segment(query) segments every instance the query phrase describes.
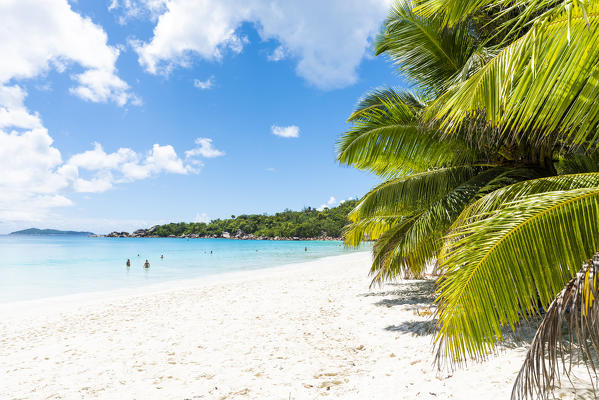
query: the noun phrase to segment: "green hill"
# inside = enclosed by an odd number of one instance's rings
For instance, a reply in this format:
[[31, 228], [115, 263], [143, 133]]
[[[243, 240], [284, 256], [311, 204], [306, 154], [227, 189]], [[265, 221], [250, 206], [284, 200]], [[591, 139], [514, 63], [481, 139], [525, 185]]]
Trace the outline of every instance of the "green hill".
[[329, 238], [341, 238], [343, 229], [348, 222], [347, 218], [348, 214], [357, 204], [357, 200], [350, 200], [336, 207], [319, 211], [310, 207], [297, 211], [286, 210], [273, 215], [257, 214], [233, 216], [229, 219], [216, 219], [208, 223], [196, 222], [189, 223], [181, 222], [156, 226], [147, 231], [149, 235], [162, 237], [188, 235], [198, 235], [202, 237], [219, 237], [228, 232], [233, 237], [245, 237], [250, 236], [266, 238]]
[[69, 231], [64, 231], [52, 229], [44, 229], [30, 228], [28, 229], [22, 230], [10, 233], [12, 235], [88, 235], [95, 235], [91, 232]]

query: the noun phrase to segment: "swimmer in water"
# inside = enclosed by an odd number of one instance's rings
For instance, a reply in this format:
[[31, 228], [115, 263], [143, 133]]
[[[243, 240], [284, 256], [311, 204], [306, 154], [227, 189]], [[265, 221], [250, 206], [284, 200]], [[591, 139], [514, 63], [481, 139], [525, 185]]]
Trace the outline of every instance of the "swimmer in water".
[[130, 267], [131, 266], [130, 259], [127, 259], [126, 264], [127, 267]]
[[149, 268], [150, 266], [149, 262], [146, 258], [144, 265], [144, 268]]
[[164, 259], [164, 255], [160, 255], [162, 256], [159, 258]]

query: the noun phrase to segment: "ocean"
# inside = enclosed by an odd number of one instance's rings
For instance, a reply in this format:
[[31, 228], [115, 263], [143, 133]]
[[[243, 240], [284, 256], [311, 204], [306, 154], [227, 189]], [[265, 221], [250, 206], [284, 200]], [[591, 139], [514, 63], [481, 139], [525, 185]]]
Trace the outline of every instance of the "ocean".
[[[81, 236], [35, 236], [5, 235], [0, 237], [0, 303], [107, 290], [138, 287], [145, 285], [235, 271], [244, 271], [303, 262], [322, 257], [344, 254], [355, 251], [370, 250], [370, 245], [364, 245], [357, 249], [346, 248], [341, 241], [276, 241], [209, 239], [154, 238], [101, 238]], [[147, 269], [143, 267], [146, 258], [151, 266]], [[131, 267], [126, 267], [126, 259], [131, 261]]]

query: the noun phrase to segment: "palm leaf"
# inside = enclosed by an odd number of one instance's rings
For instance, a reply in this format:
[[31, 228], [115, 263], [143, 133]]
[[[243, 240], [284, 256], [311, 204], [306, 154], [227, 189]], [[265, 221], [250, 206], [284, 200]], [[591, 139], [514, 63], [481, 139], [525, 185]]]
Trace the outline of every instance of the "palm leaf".
[[[584, 263], [581, 271], [577, 273], [575, 277], [570, 280], [552, 302], [548, 309], [527, 353], [526, 358], [515, 382], [512, 394], [512, 399], [546, 397], [554, 388], [559, 381], [560, 372], [569, 377], [573, 359], [577, 354], [578, 356], [574, 361], [579, 364], [583, 359], [587, 368], [591, 368], [595, 373], [599, 366], [598, 358], [599, 352], [599, 308], [595, 306], [595, 300], [599, 298], [599, 284], [598, 280], [599, 268], [599, 254], [595, 254], [592, 259]], [[567, 338], [563, 334], [563, 327], [568, 332]]]
[[439, 93], [445, 89], [447, 81], [459, 71], [470, 56], [474, 49], [472, 38], [469, 34], [468, 26], [455, 26], [450, 29], [445, 28], [440, 18], [425, 18], [413, 12], [413, 5], [412, 1], [395, 1], [389, 16], [384, 25], [385, 29], [376, 41], [376, 55], [386, 53], [397, 67], [399, 72], [410, 79], [423, 90]]
[[506, 326], [513, 328], [525, 316], [536, 312], [540, 303], [545, 308], [563, 286], [577, 272], [577, 267], [599, 247], [599, 187], [558, 191], [531, 195], [500, 207], [492, 216], [466, 225], [451, 235], [458, 238], [441, 261], [441, 269], [444, 275], [439, 284], [437, 301], [440, 330], [436, 339], [438, 361], [449, 355], [453, 361], [458, 361], [469, 355], [476, 358], [484, 358], [502, 338], [501, 327]]
[[390, 233], [381, 235], [379, 239], [381, 243], [376, 245], [374, 249], [375, 256], [371, 272], [374, 276], [373, 282], [381, 283], [382, 281], [406, 274], [411, 277], [420, 276], [430, 262], [437, 257], [441, 248], [443, 236], [450, 225], [481, 188], [485, 187], [489, 182], [505, 171], [505, 167], [498, 167], [475, 174], [466, 181], [454, 187], [441, 197], [410, 218], [406, 218], [400, 229], [396, 231], [392, 229]]
[[[405, 114], [405, 121], [413, 121], [419, 112], [426, 107], [426, 101], [422, 98], [412, 92], [401, 89], [397, 89], [386, 87], [380, 87], [369, 92], [359, 100], [358, 104], [353, 112], [348, 119], [348, 122], [356, 122], [362, 120], [369, 120], [373, 118], [372, 111], [376, 110], [386, 112], [391, 112], [393, 108], [399, 107]], [[386, 108], [387, 103], [394, 106], [390, 109]]]
[[401, 243], [406, 234], [411, 228], [421, 215], [416, 215], [403, 219], [402, 222], [397, 224], [388, 230], [379, 237], [373, 248], [374, 256], [370, 273], [373, 277], [371, 286], [381, 282], [395, 279], [397, 276], [420, 277], [425, 270], [427, 261], [434, 257], [439, 243], [440, 235], [437, 237], [430, 235], [419, 242], [410, 254], [404, 254], [398, 255], [397, 252], [401, 247]]
[[344, 229], [343, 235], [345, 246], [356, 247], [363, 241], [369, 241], [376, 240], [384, 233], [394, 226], [402, 222], [406, 217], [399, 215], [378, 215], [358, 220], [347, 225]]
[[[535, 179], [529, 179], [509, 185], [504, 185], [500, 188], [489, 193], [467, 207], [456, 220], [452, 230], [457, 230], [461, 229], [463, 225], [470, 223], [477, 219], [482, 219], [487, 217], [499, 208], [506, 204], [523, 197], [529, 195], [553, 191], [578, 189], [599, 186], [599, 173], [585, 173], [581, 174], [563, 175], [546, 177]], [[529, 174], [527, 178], [532, 178]]]
[[462, 166], [442, 168], [414, 174], [389, 180], [377, 186], [367, 193], [350, 213], [349, 218], [354, 221], [381, 213], [392, 213], [398, 215], [406, 215], [411, 214], [420, 209], [425, 209], [432, 203], [436, 201], [461, 184], [467, 181], [485, 169], [485, 167], [474, 167], [467, 165]]
[[476, 159], [479, 155], [458, 138], [450, 138], [441, 142], [436, 130], [421, 126], [418, 120], [417, 111], [410, 105], [400, 100], [402, 96], [397, 96], [393, 101], [381, 96], [378, 103], [369, 99], [368, 103], [364, 102], [357, 112], [352, 115], [354, 126], [339, 139], [337, 147], [337, 159], [340, 163], [371, 171], [384, 177], [390, 177], [447, 165], [460, 165]]
[[521, 145], [526, 142], [533, 145], [557, 143], [575, 149], [581, 146], [592, 147], [599, 138], [597, 127], [599, 120], [599, 70], [595, 67], [599, 61], [599, 5], [588, 5], [588, 14], [585, 19], [582, 8], [578, 7], [568, 12], [561, 12], [559, 16], [550, 21], [544, 20], [534, 24], [528, 32], [505, 48], [485, 66], [464, 83], [456, 86], [438, 99], [438, 103], [427, 116], [438, 119], [446, 132], [454, 132], [473, 119], [485, 118], [494, 135], [493, 140], [495, 144]]

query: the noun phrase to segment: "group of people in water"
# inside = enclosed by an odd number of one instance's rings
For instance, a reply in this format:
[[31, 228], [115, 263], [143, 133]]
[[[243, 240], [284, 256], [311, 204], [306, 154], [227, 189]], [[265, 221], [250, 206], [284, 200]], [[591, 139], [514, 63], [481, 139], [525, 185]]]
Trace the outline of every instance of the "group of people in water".
[[[150, 268], [150, 264], [147, 258], [144, 263], [143, 267], [147, 269]], [[126, 263], [126, 267], [128, 268], [131, 267], [131, 263], [130, 259], [127, 259]], [[307, 247], [304, 248], [305, 252], [309, 251], [308, 250]], [[164, 255], [161, 255], [160, 258], [163, 259], [164, 259]], [[213, 252], [211, 249], [210, 254], [213, 254]], [[137, 256], [139, 257], [140, 255], [138, 254]], [[256, 252], [258, 251], [257, 249]]]
[[[150, 264], [147, 258], [144, 263], [143, 267], [147, 269], [150, 268]], [[131, 266], [131, 262], [130, 259], [127, 259], [126, 263], [126, 267], [129, 268]], [[164, 259], [164, 255], [161, 255], [160, 258], [163, 259]], [[137, 256], [139, 257], [139, 253]]]

